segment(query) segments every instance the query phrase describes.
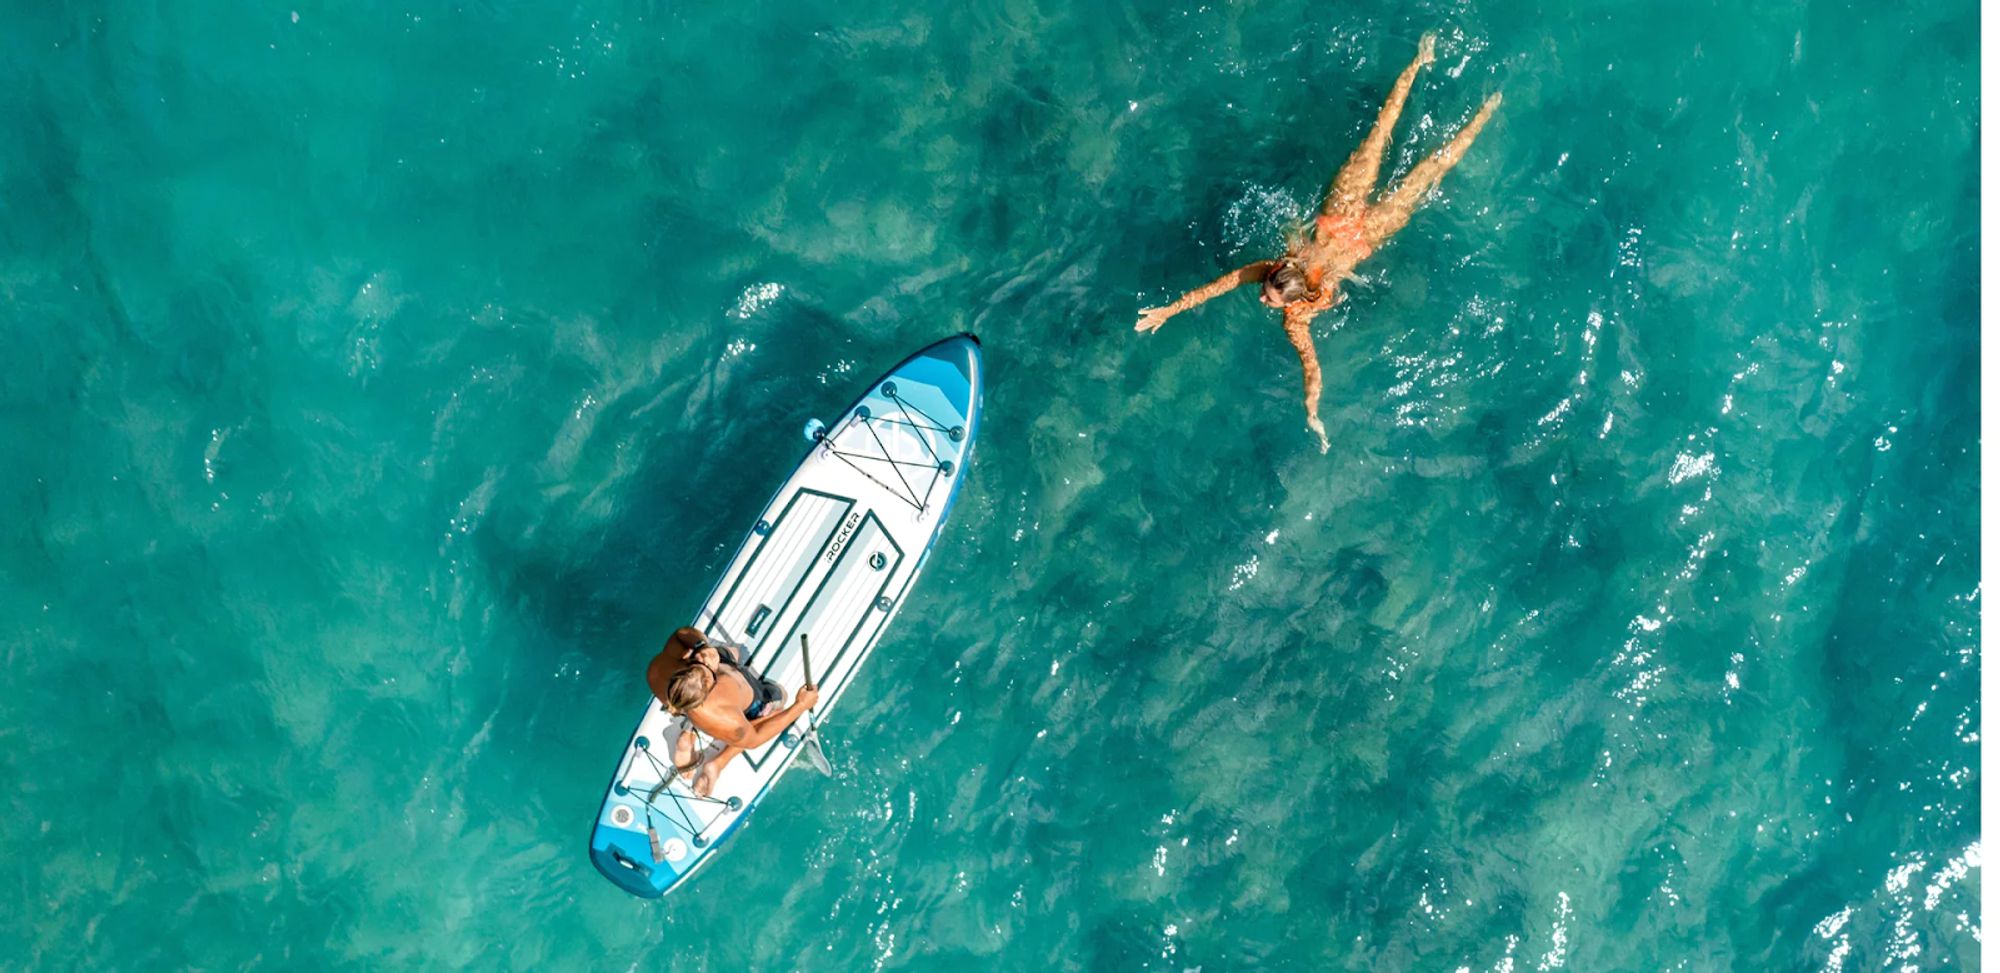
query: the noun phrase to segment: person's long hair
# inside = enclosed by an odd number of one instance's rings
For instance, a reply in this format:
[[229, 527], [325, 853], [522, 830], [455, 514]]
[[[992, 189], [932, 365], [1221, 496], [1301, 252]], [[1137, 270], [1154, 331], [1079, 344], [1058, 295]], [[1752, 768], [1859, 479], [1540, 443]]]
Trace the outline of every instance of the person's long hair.
[[1285, 304], [1319, 300], [1323, 293], [1323, 270], [1313, 265], [1316, 250], [1319, 245], [1313, 233], [1313, 222], [1302, 222], [1293, 226], [1286, 234], [1286, 252], [1267, 277], [1267, 281]]
[[689, 665], [668, 678], [664, 703], [669, 712], [678, 715], [685, 714], [702, 703], [714, 687], [714, 674], [702, 666]]

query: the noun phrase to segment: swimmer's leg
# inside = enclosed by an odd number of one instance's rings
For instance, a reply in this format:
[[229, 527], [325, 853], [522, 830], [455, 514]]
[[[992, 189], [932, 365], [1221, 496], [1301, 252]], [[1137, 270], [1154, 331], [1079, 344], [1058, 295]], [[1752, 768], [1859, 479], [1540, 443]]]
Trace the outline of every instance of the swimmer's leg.
[[1304, 400], [1308, 425], [1318, 439], [1321, 453], [1327, 453], [1329, 445], [1323, 424], [1319, 417], [1319, 402], [1322, 390], [1322, 375], [1309, 326], [1312, 316], [1308, 313], [1286, 315], [1285, 330], [1301, 361], [1304, 381]]
[[1420, 42], [1418, 54], [1401, 73], [1384, 103], [1372, 128], [1361, 144], [1337, 173], [1326, 198], [1322, 212], [1329, 215], [1357, 216], [1365, 210], [1368, 196], [1377, 180], [1384, 151], [1417, 73], [1421, 68], [1434, 62], [1434, 34], [1425, 34]]
[[1364, 219], [1365, 236], [1370, 247], [1378, 247], [1407, 223], [1412, 213], [1449, 170], [1462, 158], [1501, 102], [1501, 95], [1496, 93], [1489, 97], [1476, 115], [1439, 151], [1413, 168], [1382, 202], [1371, 208]]

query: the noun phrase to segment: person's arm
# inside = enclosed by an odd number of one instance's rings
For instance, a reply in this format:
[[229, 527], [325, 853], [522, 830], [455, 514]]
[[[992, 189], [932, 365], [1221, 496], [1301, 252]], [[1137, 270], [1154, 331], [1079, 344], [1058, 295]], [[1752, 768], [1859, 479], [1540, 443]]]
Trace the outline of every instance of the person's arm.
[[[1322, 391], [1322, 373], [1309, 326], [1321, 308], [1311, 304], [1302, 303], [1288, 307], [1285, 312], [1285, 329], [1300, 359], [1304, 384], [1304, 400], [1308, 426], [1316, 436], [1322, 453], [1328, 452], [1329, 445], [1324, 426], [1319, 416], [1319, 402]], [[1336, 294], [1326, 305], [1338, 303], [1339, 298]]]
[[1262, 283], [1277, 262], [1268, 260], [1253, 263], [1229, 272], [1206, 284], [1189, 292], [1170, 304], [1162, 307], [1143, 309], [1135, 331], [1149, 333], [1157, 330], [1173, 315], [1193, 308], [1217, 296], [1249, 283]]
[[722, 719], [717, 719], [704, 708], [699, 708], [688, 715], [699, 729], [728, 746], [747, 750], [763, 745], [780, 734], [815, 704], [819, 698], [816, 687], [808, 686], [800, 689], [796, 700], [783, 710], [751, 720], [732, 714], [724, 715]]

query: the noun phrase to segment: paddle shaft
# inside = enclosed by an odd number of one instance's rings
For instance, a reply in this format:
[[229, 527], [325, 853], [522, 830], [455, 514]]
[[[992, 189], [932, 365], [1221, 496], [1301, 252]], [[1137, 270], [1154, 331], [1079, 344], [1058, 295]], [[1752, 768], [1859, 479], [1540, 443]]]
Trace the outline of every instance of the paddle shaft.
[[[814, 755], [813, 762], [816, 768], [827, 774], [832, 775], [831, 767], [826, 761], [823, 751], [819, 749], [816, 720], [810, 710], [805, 714], [809, 727], [802, 741], [811, 748]], [[801, 652], [805, 678], [805, 685], [809, 686], [813, 685], [810, 662], [809, 639], [806, 633], [801, 632]]]

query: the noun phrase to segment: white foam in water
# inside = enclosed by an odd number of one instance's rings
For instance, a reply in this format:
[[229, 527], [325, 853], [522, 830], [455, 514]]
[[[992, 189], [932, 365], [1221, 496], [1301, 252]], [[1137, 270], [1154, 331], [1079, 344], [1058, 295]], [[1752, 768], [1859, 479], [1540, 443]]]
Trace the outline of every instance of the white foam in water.
[[1231, 250], [1270, 250], [1269, 256], [1274, 256], [1284, 248], [1287, 234], [1310, 215], [1312, 208], [1286, 189], [1261, 185], [1251, 185], [1225, 210], [1223, 222], [1223, 240]]
[[774, 282], [764, 282], [748, 286], [739, 296], [729, 313], [733, 318], [746, 319], [767, 308], [785, 293], [785, 288], [781, 284]]

